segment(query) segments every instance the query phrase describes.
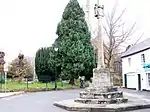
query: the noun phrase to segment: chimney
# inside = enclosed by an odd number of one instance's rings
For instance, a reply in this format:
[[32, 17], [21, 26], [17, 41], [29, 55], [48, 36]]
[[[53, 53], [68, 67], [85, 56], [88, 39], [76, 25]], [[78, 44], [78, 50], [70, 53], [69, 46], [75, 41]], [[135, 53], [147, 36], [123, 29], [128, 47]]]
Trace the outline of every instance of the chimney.
[[133, 45], [128, 45], [126, 48], [126, 52], [131, 46]]

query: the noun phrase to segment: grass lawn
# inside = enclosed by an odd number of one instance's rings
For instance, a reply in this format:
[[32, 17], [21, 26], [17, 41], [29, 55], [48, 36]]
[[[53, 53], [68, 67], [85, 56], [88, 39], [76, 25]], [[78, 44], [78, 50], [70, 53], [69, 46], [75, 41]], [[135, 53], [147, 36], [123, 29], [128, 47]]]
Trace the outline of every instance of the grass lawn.
[[[21, 82], [23, 83], [9, 81], [6, 83], [6, 88], [7, 90], [20, 89], [27, 89], [27, 85], [26, 82]], [[42, 89], [46, 88], [46, 83], [34, 82], [28, 84], [28, 89], [41, 89], [44, 88]], [[69, 82], [64, 83], [60, 82], [57, 82], [57, 88], [62, 88], [63, 89], [68, 88], [72, 88], [79, 87], [80, 83], [78, 82], [77, 81], [75, 86], [72, 86], [67, 83]], [[47, 88], [52, 89], [55, 87], [55, 83], [54, 82], [52, 83], [47, 83]], [[2, 90], [6, 89], [5, 88], [5, 84], [2, 85]]]

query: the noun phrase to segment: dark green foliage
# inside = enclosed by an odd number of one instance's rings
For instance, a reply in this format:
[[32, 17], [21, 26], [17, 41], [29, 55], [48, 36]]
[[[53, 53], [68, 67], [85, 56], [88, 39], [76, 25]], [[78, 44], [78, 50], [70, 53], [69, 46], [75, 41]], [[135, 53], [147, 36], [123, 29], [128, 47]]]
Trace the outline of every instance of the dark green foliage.
[[61, 22], [58, 24], [57, 31], [58, 38], [55, 42], [55, 46], [59, 48], [59, 57], [57, 63], [58, 65], [61, 69], [61, 77], [72, 80], [72, 81], [77, 78], [80, 76], [78, 75], [83, 75], [87, 77], [85, 78], [88, 78], [92, 76], [92, 71], [95, 66], [95, 57], [93, 48], [90, 41], [91, 37], [91, 35], [88, 29], [88, 27], [84, 17], [85, 15], [83, 10], [80, 6], [77, 0], [70, 0], [63, 13]]
[[[95, 66], [95, 57], [93, 48], [90, 41], [91, 37], [91, 35], [88, 29], [88, 27], [84, 17], [85, 15], [77, 0], [70, 0], [70, 1], [66, 7], [62, 16], [62, 20], [61, 21], [58, 25], [56, 33], [58, 36], [51, 48], [42, 48], [37, 51], [35, 61], [35, 68], [39, 81], [46, 82], [44, 81], [48, 82], [42, 77], [47, 77], [48, 81], [57, 79], [59, 78], [67, 80], [70, 79], [72, 84], [74, 83], [74, 79], [78, 78], [80, 74], [80, 76], [86, 76], [87, 80], [88, 79], [92, 76], [92, 71]], [[58, 51], [53, 50], [58, 47]]]
[[54, 49], [54, 44], [52, 48], [51, 46], [49, 50], [50, 51], [49, 55], [49, 59], [48, 62], [49, 68], [53, 75], [52, 80], [53, 78], [53, 82], [56, 78], [56, 81], [59, 77], [58, 67], [59, 65], [58, 60], [57, 53]]
[[44, 82], [45, 83], [50, 82], [53, 78], [53, 72], [48, 63], [48, 61], [50, 57], [49, 53], [50, 55], [50, 48], [41, 48], [36, 52], [35, 63], [35, 70], [38, 77], [38, 79], [40, 82]]

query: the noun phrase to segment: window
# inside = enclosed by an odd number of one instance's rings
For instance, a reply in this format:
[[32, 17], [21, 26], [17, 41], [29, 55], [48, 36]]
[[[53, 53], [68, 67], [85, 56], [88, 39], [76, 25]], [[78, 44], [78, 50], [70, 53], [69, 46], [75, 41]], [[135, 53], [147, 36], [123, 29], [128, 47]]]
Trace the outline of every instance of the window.
[[150, 87], [150, 73], [147, 73], [148, 79], [148, 84]]
[[143, 54], [141, 54], [141, 61], [143, 65], [145, 62], [145, 55]]
[[130, 67], [131, 65], [131, 58], [128, 58], [128, 63]]

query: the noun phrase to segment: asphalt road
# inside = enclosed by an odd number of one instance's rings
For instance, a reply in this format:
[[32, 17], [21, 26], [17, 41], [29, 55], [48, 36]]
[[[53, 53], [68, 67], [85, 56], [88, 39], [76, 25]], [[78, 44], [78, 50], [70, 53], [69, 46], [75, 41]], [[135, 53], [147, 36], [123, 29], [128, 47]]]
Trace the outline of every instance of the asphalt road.
[[[0, 99], [0, 111], [3, 112], [68, 112], [57, 107], [53, 106], [53, 102], [63, 100], [75, 98], [77, 98], [79, 94], [77, 93], [81, 90], [67, 90], [65, 91], [60, 91], [54, 92], [56, 91], [50, 92], [46, 92], [30, 93], [17, 96], [10, 97], [6, 98]], [[148, 96], [146, 97], [150, 97], [150, 92], [137, 92], [137, 94], [143, 94]], [[150, 112], [150, 109], [141, 110], [135, 111], [133, 112]], [[134, 92], [135, 94], [135, 91], [129, 91], [130, 92]], [[125, 90], [127, 91], [129, 90]]]

